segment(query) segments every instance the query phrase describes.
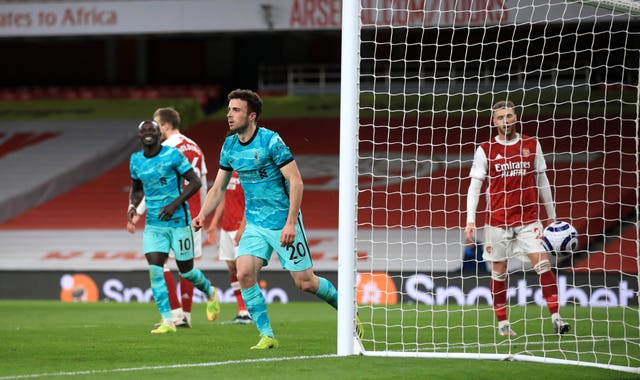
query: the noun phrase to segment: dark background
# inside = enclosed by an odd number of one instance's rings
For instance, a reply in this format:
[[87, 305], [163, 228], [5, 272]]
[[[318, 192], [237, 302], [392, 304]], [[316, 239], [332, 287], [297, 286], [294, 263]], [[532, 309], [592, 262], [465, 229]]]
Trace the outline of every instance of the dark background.
[[[0, 61], [0, 87], [164, 85], [205, 84], [219, 85], [224, 91], [234, 88], [257, 88], [261, 68], [301, 64], [318, 65], [340, 65], [341, 30], [317, 31], [188, 34], [135, 35], [28, 38], [0, 38], [0, 49], [3, 57]], [[421, 59], [421, 72], [425, 75], [445, 73], [475, 77], [488, 74], [505, 77], [525, 74], [531, 79], [548, 75], [547, 68], [557, 68], [560, 75], [571, 76], [576, 68], [589, 67], [588, 79], [591, 83], [616, 82], [638, 83], [638, 71], [626, 68], [623, 75], [624, 62], [638, 62], [639, 57], [627, 54], [637, 54], [640, 43], [633, 35], [640, 30], [640, 22], [636, 21], [629, 26], [625, 23], [596, 25], [584, 23], [545, 25], [530, 24], [516, 27], [492, 26], [468, 29], [456, 28], [404, 28], [364, 30], [361, 37], [362, 74], [410, 69], [411, 61]], [[378, 41], [377, 46], [365, 41]], [[389, 44], [403, 41], [409, 44]]]

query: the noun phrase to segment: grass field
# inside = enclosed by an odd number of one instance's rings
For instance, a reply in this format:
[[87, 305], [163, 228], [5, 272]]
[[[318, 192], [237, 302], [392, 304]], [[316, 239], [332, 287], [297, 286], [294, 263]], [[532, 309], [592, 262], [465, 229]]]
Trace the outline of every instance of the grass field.
[[509, 317], [512, 327], [518, 336], [506, 339], [497, 335], [492, 307], [485, 304], [478, 307], [462, 307], [458, 306], [438, 307], [423, 305], [406, 305], [402, 304], [385, 308], [361, 306], [360, 311], [366, 333], [363, 343], [366, 350], [398, 350], [435, 353], [454, 352], [473, 354], [533, 355], [540, 357], [626, 366], [640, 367], [640, 325], [637, 308], [619, 307], [604, 308], [562, 307], [562, 315], [573, 327], [568, 334], [561, 336], [554, 334], [546, 306], [509, 307]]
[[[254, 326], [243, 326], [207, 322], [204, 317], [204, 304], [194, 304], [194, 326], [190, 329], [181, 329], [175, 334], [157, 336], [148, 333], [159, 317], [154, 304], [126, 303], [62, 303], [55, 301], [0, 301], [0, 379], [41, 378], [108, 379], [163, 379], [174, 378], [197, 379], [240, 379], [397, 379], [493, 379], [506, 377], [524, 379], [566, 378], [587, 379], [639, 379], [639, 375], [604, 369], [578, 366], [509, 361], [378, 357], [356, 356], [336, 357], [336, 313], [327, 305], [319, 303], [270, 304], [270, 316], [281, 345], [280, 349], [263, 352], [250, 351], [249, 347], [257, 342], [258, 336]], [[234, 305], [223, 305], [222, 322], [234, 317]]]

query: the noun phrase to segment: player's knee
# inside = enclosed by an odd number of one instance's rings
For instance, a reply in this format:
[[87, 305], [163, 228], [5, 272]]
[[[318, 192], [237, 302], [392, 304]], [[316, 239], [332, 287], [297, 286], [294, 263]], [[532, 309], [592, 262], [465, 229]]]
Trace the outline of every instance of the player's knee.
[[534, 269], [537, 274], [540, 275], [550, 270], [551, 270], [551, 265], [549, 261], [545, 259], [539, 261], [535, 266], [534, 264]]
[[256, 281], [256, 277], [249, 271], [238, 270], [236, 274], [237, 279], [241, 286], [241, 288], [245, 289], [252, 286]]
[[301, 281], [297, 281], [296, 284], [298, 288], [302, 291], [310, 293], [314, 293], [317, 291], [317, 287], [313, 282], [313, 281], [308, 280], [305, 280]]
[[505, 271], [505, 273], [494, 271], [492, 271], [491, 274], [491, 278], [496, 281], [505, 282], [507, 278], [507, 275]]

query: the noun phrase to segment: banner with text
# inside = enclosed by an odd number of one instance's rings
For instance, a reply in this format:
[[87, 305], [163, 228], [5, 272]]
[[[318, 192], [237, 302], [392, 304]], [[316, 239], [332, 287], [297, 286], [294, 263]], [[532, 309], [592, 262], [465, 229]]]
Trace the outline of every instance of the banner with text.
[[[0, 37], [75, 35], [229, 32], [233, 31], [308, 30], [341, 29], [342, 0], [273, 0], [266, 2], [223, 0], [184, 0], [180, 1], [154, 1], [30, 2], [26, 3], [14, 2], [0, 4]], [[572, 20], [605, 20], [612, 14], [610, 10], [589, 5], [592, 3], [535, 0], [523, 7], [514, 0], [447, 1], [431, 0], [363, 0], [361, 18], [364, 27], [434, 27], [504, 25]], [[621, 7], [615, 16], [626, 17]]]
[[[60, 272], [56, 271], [36, 272], [0, 272], [0, 299], [31, 299], [60, 300], [64, 302], [153, 302], [147, 271], [115, 272]], [[479, 304], [491, 304], [490, 277], [487, 273], [479, 277], [472, 274], [462, 276], [458, 273], [434, 276], [426, 273], [404, 274], [379, 272], [375, 273], [359, 273], [357, 277], [357, 303], [362, 304], [396, 304], [400, 302], [439, 306], [451, 305], [468, 306]], [[558, 274], [559, 306], [572, 305], [576, 307], [622, 307], [638, 305], [638, 284], [636, 276], [607, 276], [603, 274], [592, 273], [588, 274]], [[319, 301], [318, 297], [299, 291], [287, 272], [266, 271], [260, 274], [259, 284], [268, 303], [285, 303], [293, 301]], [[540, 306], [546, 305], [536, 275], [529, 272], [511, 276], [507, 293], [510, 304], [521, 306], [534, 304]], [[228, 277], [226, 271], [204, 271], [208, 278], [213, 279], [219, 290], [219, 295], [221, 303], [234, 303], [235, 298], [230, 285], [224, 282]], [[337, 272], [317, 272], [337, 285]], [[196, 289], [193, 302], [201, 303], [206, 301], [206, 297]], [[37, 284], [37, 286], [25, 286], [25, 284]]]

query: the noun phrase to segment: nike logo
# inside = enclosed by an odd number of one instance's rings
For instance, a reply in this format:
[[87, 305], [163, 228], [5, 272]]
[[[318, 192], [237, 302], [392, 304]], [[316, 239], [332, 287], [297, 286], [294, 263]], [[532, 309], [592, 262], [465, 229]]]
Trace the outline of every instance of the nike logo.
[[294, 265], [296, 265], [303, 261], [303, 259], [298, 259], [300, 260], [296, 260], [292, 263], [294, 263]]

